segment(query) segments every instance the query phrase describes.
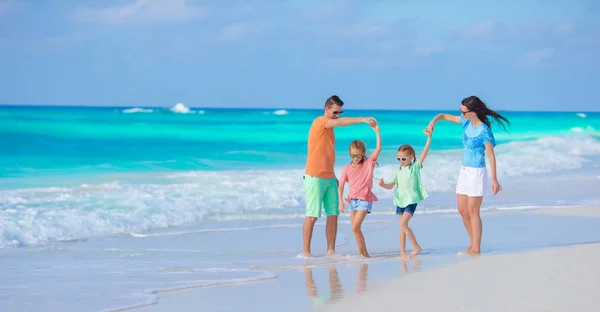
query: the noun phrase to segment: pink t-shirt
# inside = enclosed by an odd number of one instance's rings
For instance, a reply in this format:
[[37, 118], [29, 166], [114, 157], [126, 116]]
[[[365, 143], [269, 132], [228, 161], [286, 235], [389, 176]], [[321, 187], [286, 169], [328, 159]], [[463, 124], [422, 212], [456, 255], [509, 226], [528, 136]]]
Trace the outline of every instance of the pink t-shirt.
[[353, 166], [351, 162], [343, 168], [340, 181], [341, 184], [348, 182], [350, 191], [348, 195], [348, 199], [359, 199], [371, 202], [379, 200], [372, 192], [373, 182], [373, 172], [376, 160], [369, 156], [361, 165]]

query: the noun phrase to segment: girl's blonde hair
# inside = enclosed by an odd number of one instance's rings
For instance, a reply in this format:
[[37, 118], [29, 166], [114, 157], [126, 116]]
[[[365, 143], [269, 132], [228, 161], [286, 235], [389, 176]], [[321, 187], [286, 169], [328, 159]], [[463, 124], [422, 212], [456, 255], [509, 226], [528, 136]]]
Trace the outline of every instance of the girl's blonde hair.
[[398, 152], [408, 152], [410, 156], [411, 154], [413, 157], [413, 162], [417, 161], [416, 160], [416, 153], [414, 149], [411, 145], [407, 144], [403, 144], [405, 145], [401, 145], [398, 149]]
[[365, 154], [361, 160], [360, 163], [364, 162], [364, 161], [366, 158], [366, 145], [363, 141], [357, 140], [355, 140], [351, 142], [349, 147], [349, 151], [353, 148], [355, 148], [359, 150], [364, 154]]

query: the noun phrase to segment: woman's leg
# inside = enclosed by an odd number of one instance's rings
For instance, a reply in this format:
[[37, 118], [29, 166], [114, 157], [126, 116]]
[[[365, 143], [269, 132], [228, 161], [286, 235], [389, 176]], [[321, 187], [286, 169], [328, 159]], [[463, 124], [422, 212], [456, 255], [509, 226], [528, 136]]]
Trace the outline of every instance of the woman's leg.
[[482, 235], [482, 222], [480, 216], [480, 210], [483, 198], [483, 196], [478, 196], [476, 197], [468, 197], [468, 212], [471, 223], [471, 241], [472, 241], [470, 249], [468, 252], [470, 254], [479, 254], [481, 245]]
[[369, 257], [368, 251], [367, 250], [365, 241], [364, 236], [361, 229], [362, 224], [367, 214], [367, 211], [357, 210], [352, 212], [355, 214], [352, 220], [352, 228], [358, 248], [358, 256]]
[[411, 213], [405, 211], [402, 215], [401, 218], [401, 231], [404, 231], [406, 235], [409, 239], [413, 245], [413, 249], [409, 256], [410, 257], [412, 257], [416, 255], [422, 251], [422, 249], [418, 243], [414, 234], [412, 230], [408, 225], [409, 221], [412, 217]]
[[469, 237], [470, 245], [461, 253], [465, 253], [469, 252], [473, 244], [472, 233], [472, 224], [468, 208], [468, 199], [467, 195], [457, 194], [457, 200], [458, 210], [461, 216], [464, 225]]

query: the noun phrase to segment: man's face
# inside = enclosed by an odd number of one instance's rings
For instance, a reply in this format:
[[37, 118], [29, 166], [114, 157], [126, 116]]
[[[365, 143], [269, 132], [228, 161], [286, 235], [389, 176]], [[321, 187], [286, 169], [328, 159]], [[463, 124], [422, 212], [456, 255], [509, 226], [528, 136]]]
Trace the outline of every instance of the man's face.
[[335, 104], [330, 107], [325, 107], [326, 117], [333, 119], [335, 119], [339, 118], [342, 113], [343, 113], [342, 106], [336, 105]]

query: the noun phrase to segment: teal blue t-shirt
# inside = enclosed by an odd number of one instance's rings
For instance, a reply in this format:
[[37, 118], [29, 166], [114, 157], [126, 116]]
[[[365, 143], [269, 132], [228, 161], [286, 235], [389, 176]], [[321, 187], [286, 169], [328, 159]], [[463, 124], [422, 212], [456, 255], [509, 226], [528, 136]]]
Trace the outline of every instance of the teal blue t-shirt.
[[485, 144], [492, 141], [492, 146], [496, 145], [494, 136], [491, 130], [487, 125], [483, 123], [477, 127], [473, 127], [470, 121], [461, 116], [460, 122], [463, 127], [463, 143], [464, 149], [462, 163], [464, 166], [476, 168], [481, 168], [486, 166], [485, 159]]

